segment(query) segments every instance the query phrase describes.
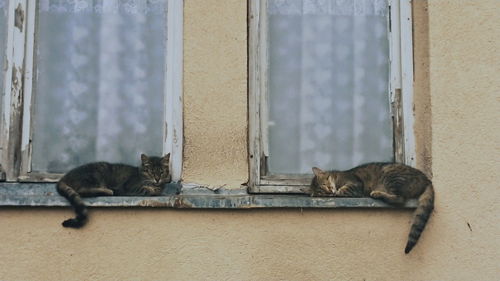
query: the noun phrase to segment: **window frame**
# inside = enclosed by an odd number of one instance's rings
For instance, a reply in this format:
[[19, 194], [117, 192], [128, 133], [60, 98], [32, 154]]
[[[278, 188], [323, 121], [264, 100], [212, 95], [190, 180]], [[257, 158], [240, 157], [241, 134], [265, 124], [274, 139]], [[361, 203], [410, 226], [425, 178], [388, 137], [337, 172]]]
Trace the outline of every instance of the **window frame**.
[[[33, 133], [33, 128], [31, 120], [33, 115], [33, 103], [36, 94], [34, 88], [35, 78], [34, 74], [36, 67], [34, 59], [37, 17], [37, 9], [38, 1], [22, 0], [10, 0], [8, 7], [8, 17], [5, 71], [0, 72], [5, 78], [3, 89], [3, 100], [0, 121], [0, 157], [5, 176], [3, 180], [11, 182], [56, 182], [63, 174], [37, 173], [31, 171], [31, 162]], [[184, 1], [172, 0], [167, 0], [167, 12], [166, 51], [165, 62], [166, 66], [164, 92], [164, 117], [162, 154], [171, 153], [171, 169], [173, 181], [180, 181], [182, 172], [183, 118], [182, 107], [183, 37], [183, 7]]]
[[[308, 193], [312, 175], [294, 174], [283, 175], [279, 174], [267, 175], [267, 161], [269, 154], [267, 125], [268, 111], [267, 101], [268, 97], [267, 77], [268, 71], [268, 55], [267, 44], [268, 40], [267, 27], [267, 0], [248, 0], [248, 11], [249, 33], [248, 37], [249, 61], [248, 67], [249, 79], [249, 172], [248, 193]], [[390, 64], [389, 90], [390, 112], [393, 122], [393, 136], [394, 158], [395, 162], [404, 163], [411, 166], [415, 166], [415, 138], [413, 128], [414, 121], [413, 102], [413, 53], [412, 30], [412, 13], [411, 0], [387, 0], [388, 10], [389, 54]]]

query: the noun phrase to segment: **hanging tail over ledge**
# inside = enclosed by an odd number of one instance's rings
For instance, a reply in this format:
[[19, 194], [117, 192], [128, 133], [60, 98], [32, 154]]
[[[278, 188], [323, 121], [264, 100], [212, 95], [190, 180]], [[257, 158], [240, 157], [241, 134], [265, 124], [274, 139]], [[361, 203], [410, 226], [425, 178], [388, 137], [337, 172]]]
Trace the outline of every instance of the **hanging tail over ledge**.
[[87, 221], [88, 217], [87, 212], [87, 208], [84, 203], [80, 196], [73, 188], [62, 181], [59, 181], [56, 186], [57, 190], [59, 194], [67, 199], [70, 203], [74, 209], [76, 214], [76, 217], [64, 221], [62, 224], [65, 227], [79, 228], [85, 225]]
[[418, 204], [414, 216], [409, 235], [407, 244], [405, 249], [405, 253], [408, 254], [416, 244], [423, 231], [430, 216], [434, 208], [434, 190], [432, 184], [429, 184], [424, 192], [420, 196], [418, 200]]

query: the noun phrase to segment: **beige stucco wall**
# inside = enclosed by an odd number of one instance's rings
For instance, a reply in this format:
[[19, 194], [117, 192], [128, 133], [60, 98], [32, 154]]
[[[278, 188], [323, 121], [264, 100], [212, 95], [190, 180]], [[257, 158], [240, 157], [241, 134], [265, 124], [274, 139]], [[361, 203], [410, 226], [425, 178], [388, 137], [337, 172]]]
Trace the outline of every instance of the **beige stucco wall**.
[[[431, 0], [427, 8], [426, 2], [417, 0], [414, 9], [415, 28], [416, 84], [415, 95], [416, 125], [419, 154], [418, 164], [425, 169], [431, 168], [436, 191], [436, 210], [420, 241], [409, 256], [403, 253], [411, 215], [410, 210], [249, 210], [241, 211], [142, 209], [91, 209], [91, 221], [83, 230], [62, 229], [60, 222], [72, 214], [69, 209], [41, 208], [0, 208], [0, 280], [144, 280], [148, 279], [205, 280], [332, 280], [498, 280], [500, 276], [500, 179], [499, 148], [500, 37], [500, 0], [485, 1]], [[184, 70], [185, 151], [184, 176], [186, 180], [214, 185], [227, 184], [236, 186], [247, 180], [246, 147], [246, 7], [243, 0], [185, 0], [185, 49]]]
[[191, 0], [185, 2], [184, 39], [184, 138], [185, 142], [184, 147], [183, 180], [216, 187], [224, 185], [229, 188], [238, 188], [248, 180], [247, 142], [247, 95], [246, 0]]

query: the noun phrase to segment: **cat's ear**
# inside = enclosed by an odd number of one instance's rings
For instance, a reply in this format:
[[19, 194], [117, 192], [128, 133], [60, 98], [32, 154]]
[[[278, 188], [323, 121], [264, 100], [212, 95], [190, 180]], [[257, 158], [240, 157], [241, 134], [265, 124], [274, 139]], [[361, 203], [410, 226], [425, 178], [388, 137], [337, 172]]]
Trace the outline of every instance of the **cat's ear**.
[[330, 185], [333, 189], [336, 189], [336, 185], [335, 180], [333, 176], [333, 175], [330, 174], [327, 179]]
[[149, 157], [144, 154], [141, 154], [141, 160], [143, 165], [149, 164], [150, 160]]
[[170, 159], [170, 153], [168, 153], [165, 155], [164, 156], [162, 160], [167, 161], [171, 160]]
[[170, 161], [170, 153], [166, 154], [163, 158], [162, 156], [161, 162], [164, 166], [168, 166]]
[[320, 168], [314, 167], [313, 166], [312, 170], [315, 176], [319, 176], [324, 173]]

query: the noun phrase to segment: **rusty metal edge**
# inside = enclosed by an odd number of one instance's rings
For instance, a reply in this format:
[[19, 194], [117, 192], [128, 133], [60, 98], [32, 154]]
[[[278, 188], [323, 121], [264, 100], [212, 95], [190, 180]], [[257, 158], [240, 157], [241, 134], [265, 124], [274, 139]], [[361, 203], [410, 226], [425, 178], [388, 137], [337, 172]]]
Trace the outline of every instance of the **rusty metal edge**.
[[[135, 207], [189, 209], [251, 209], [274, 208], [384, 208], [403, 209], [416, 207], [416, 200], [409, 200], [404, 206], [396, 207], [387, 204], [381, 201], [368, 198], [347, 198], [317, 197], [313, 198], [306, 195], [278, 194], [243, 194], [236, 192], [218, 193], [205, 193], [195, 192], [191, 194], [192, 190], [184, 190], [181, 194], [177, 194], [172, 190], [164, 196], [148, 197], [129, 197], [107, 196], [83, 199], [89, 207]], [[56, 193], [53, 184], [27, 183], [0, 183], [0, 206], [30, 206], [53, 207], [69, 206], [67, 201]]]

